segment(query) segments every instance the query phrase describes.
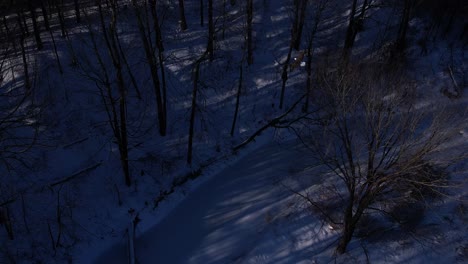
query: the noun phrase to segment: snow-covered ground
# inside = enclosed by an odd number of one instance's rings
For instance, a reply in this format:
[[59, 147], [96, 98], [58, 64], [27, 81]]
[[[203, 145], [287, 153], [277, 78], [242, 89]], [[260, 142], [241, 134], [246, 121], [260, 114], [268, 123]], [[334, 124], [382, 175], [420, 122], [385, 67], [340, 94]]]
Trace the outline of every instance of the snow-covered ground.
[[[1, 204], [9, 207], [16, 239], [9, 240], [4, 227], [0, 229], [0, 263], [128, 263], [128, 229], [137, 216], [135, 252], [139, 263], [328, 263], [335, 260], [339, 263], [451, 263], [468, 261], [468, 189], [466, 181], [468, 170], [466, 157], [449, 168], [452, 178], [463, 183], [445, 199], [436, 202], [411, 231], [393, 227], [374, 236], [353, 239], [346, 254], [337, 257], [334, 252], [340, 230], [327, 224], [295, 191], [306, 193], [322, 192], [337, 181], [314, 163], [307, 151], [288, 131], [269, 129], [253, 143], [235, 153], [231, 150], [269, 121], [280, 115], [304, 93], [305, 70], [300, 68], [289, 74], [284, 110], [278, 109], [281, 86], [281, 63], [286, 57], [289, 43], [292, 8], [292, 1], [254, 1], [254, 64], [245, 68], [238, 123], [233, 138], [229, 134], [233, 117], [244, 39], [245, 11], [243, 2], [232, 6], [227, 2], [225, 20], [221, 15], [222, 1], [215, 1], [216, 29], [226, 28], [224, 39], [218, 30], [214, 61], [202, 65], [195, 131], [193, 165], [186, 165], [187, 136], [190, 113], [193, 64], [205, 50], [208, 26], [199, 26], [198, 1], [185, 0], [189, 30], [179, 31], [177, 1], [162, 1], [164, 50], [168, 93], [168, 136], [162, 137], [158, 135], [153, 90], [131, 4], [122, 6], [118, 24], [123, 47], [143, 96], [139, 100], [133, 88], [129, 89], [130, 167], [133, 183], [130, 188], [124, 185], [118, 152], [98, 90], [90, 76], [99, 71], [90, 40], [88, 22], [96, 22], [96, 8], [87, 9], [88, 18], [80, 25], [70, 24], [69, 41], [59, 37], [59, 26], [53, 27], [64, 72], [59, 75], [49, 34], [43, 33], [45, 50], [35, 51], [33, 37], [27, 38], [28, 60], [34, 75], [35, 101], [43, 102], [39, 125], [39, 144], [25, 156], [31, 169], [20, 168], [10, 172], [1, 166]], [[446, 144], [440, 158], [468, 149], [468, 132], [466, 83], [468, 54], [466, 48], [452, 36], [428, 42], [428, 54], [422, 55], [417, 42], [426, 27], [424, 18], [416, 17], [411, 21], [409, 46], [407, 52], [409, 80], [417, 85], [421, 108], [433, 104], [443, 104], [456, 113], [459, 131]], [[330, 1], [316, 37], [314, 68], [341, 51], [349, 9], [342, 1]], [[380, 29], [387, 23], [398, 23], [393, 12], [383, 4], [371, 10], [363, 32], [358, 34], [353, 52], [356, 59], [368, 58], [394, 35]], [[3, 76], [2, 89], [22, 84], [21, 57], [6, 61], [13, 69]], [[453, 78], [465, 92], [459, 99], [447, 98], [447, 92], [453, 92]], [[71, 65], [71, 49], [79, 60], [80, 66]], [[311, 16], [305, 28], [306, 35], [313, 20]], [[199, 176], [196, 180], [186, 180], [194, 175]], [[94, 30], [99, 31], [99, 25], [93, 24]], [[132, 87], [126, 74], [127, 85]]]

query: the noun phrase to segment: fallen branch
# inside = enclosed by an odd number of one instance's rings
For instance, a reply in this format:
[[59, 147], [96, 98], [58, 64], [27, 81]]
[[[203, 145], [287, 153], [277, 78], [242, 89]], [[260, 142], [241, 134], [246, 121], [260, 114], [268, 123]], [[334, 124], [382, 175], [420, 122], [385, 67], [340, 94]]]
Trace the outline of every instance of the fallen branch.
[[251, 142], [264, 131], [270, 127], [274, 127], [278, 124], [281, 123], [282, 119], [294, 110], [299, 103], [304, 99], [306, 95], [303, 95], [285, 112], [279, 116], [275, 118], [274, 118], [269, 122], [258, 130], [242, 143], [234, 147], [233, 150], [236, 151], [244, 147]]
[[101, 162], [99, 162], [87, 168], [81, 170], [63, 179], [62, 179], [50, 184], [49, 186], [52, 187], [62, 184], [71, 180], [82, 174], [86, 173], [95, 169], [98, 167], [103, 163]]
[[80, 139], [71, 143], [68, 144], [62, 147], [65, 149], [70, 148], [72, 146], [83, 142], [89, 139], [87, 136], [86, 138]]

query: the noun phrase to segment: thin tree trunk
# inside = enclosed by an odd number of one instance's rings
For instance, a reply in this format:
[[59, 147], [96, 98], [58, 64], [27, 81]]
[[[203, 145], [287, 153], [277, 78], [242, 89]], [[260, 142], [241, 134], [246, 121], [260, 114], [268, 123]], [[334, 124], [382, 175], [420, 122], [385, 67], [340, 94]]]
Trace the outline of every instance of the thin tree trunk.
[[354, 36], [356, 29], [355, 17], [357, 2], [357, 0], [353, 0], [352, 8], [350, 13], [348, 26], [346, 34], [344, 47], [343, 50], [343, 57], [346, 61], [349, 58], [350, 52], [354, 42], [353, 36]]
[[163, 55], [164, 50], [162, 33], [159, 21], [159, 18], [156, 7], [156, 1], [152, 0], [151, 7], [151, 12], [153, 19], [154, 28], [156, 36], [156, 44], [158, 51], [159, 69], [161, 73], [161, 88], [162, 94], [163, 112], [165, 123], [165, 131], [167, 128], [167, 91], [165, 71], [164, 62], [164, 53]]
[[247, 5], [248, 3], [247, 10], [247, 61], [248, 65], [252, 65], [253, 63], [253, 36], [252, 31], [253, 11], [253, 0], [248, 0]]
[[282, 80], [282, 84], [280, 97], [280, 101], [279, 108], [282, 109], [284, 101], [285, 88], [287, 80], [288, 80], [288, 68], [291, 57], [293, 46], [294, 37], [294, 33], [292, 33], [290, 43], [286, 60], [283, 65], [282, 76], [281, 75]]
[[302, 34], [306, 16], [306, 12], [307, 8], [308, 0], [300, 0], [299, 7], [298, 21], [296, 27], [296, 31], [294, 42], [294, 49], [299, 50], [302, 37]]
[[203, 0], [201, 0], [199, 1], [200, 15], [200, 24], [203, 28], [204, 24], [204, 5]]
[[40, 5], [44, 21], [44, 24], [47, 31], [50, 31], [49, 19], [48, 18], [47, 10], [45, 6], [43, 1], [45, 0], [40, 0]]
[[397, 52], [403, 52], [406, 47], [406, 35], [409, 23], [411, 11], [412, 3], [413, 0], [404, 0], [404, 6], [398, 33], [395, 47]]
[[66, 37], [68, 33], [66, 28], [64, 16], [62, 9], [62, 3], [57, 2], [56, 5], [57, 14], [59, 19], [60, 29], [61, 27], [61, 33], [62, 37]]
[[214, 60], [214, 34], [215, 34], [214, 30], [213, 11], [213, 0], [208, 0], [208, 43], [207, 48], [210, 62]]
[[22, 55], [23, 66], [25, 83], [25, 87], [30, 90], [31, 86], [29, 75], [28, 65], [26, 56], [25, 45], [25, 40], [23, 35], [21, 35], [20, 42], [21, 51]]
[[128, 162], [128, 148], [126, 110], [126, 92], [124, 79], [123, 77], [121, 60], [117, 43], [118, 42], [116, 31], [116, 5], [111, 4], [112, 11], [112, 16], [109, 30], [106, 29], [103, 13], [101, 2], [98, 0], [98, 8], [101, 26], [108, 51], [113, 63], [114, 68], [116, 71], [117, 84], [119, 93], [119, 111], [120, 123], [116, 120], [116, 128], [120, 125], [120, 130], [116, 130], [115, 133], [117, 138], [121, 162], [126, 185], [131, 187], [131, 180]]
[[146, 58], [150, 67], [150, 70], [153, 83], [154, 90], [156, 98], [156, 104], [158, 116], [159, 127], [159, 131], [161, 136], [166, 136], [166, 118], [164, 108], [162, 91], [161, 90], [160, 83], [157, 66], [157, 63], [152, 51], [148, 36], [146, 34], [145, 26], [144, 26], [142, 17], [135, 0], [133, 2], [133, 3], [137, 18], [138, 27], [140, 32], [140, 36], [142, 41], [145, 52]]
[[57, 64], [59, 68], [59, 72], [62, 76], [63, 75], [63, 71], [59, 55], [58, 54], [57, 48], [54, 36], [53, 35], [52, 31], [49, 30], [49, 31], [51, 38], [53, 44], [54, 54], [56, 58]]
[[81, 23], [81, 18], [80, 11], [79, 0], [74, 0], [74, 5], [75, 13], [76, 21], [77, 23]]
[[31, 14], [31, 15], [33, 26], [34, 33], [37, 46], [37, 49], [40, 50], [43, 48], [42, 40], [41, 40], [39, 27], [37, 23], [35, 8], [34, 8], [32, 0], [28, 0], [28, 7]]
[[231, 129], [230, 134], [232, 137], [234, 134], [235, 128], [237, 120], [239, 108], [241, 92], [242, 88], [243, 76], [243, 67], [242, 62], [241, 65], [239, 67], [239, 73], [240, 71], [239, 78], [238, 89], [236, 98], [236, 102], [234, 115]]
[[29, 36], [30, 34], [29, 30], [23, 10], [22, 9], [20, 13], [19, 10], [17, 13], [19, 25], [21, 30], [25, 32], [25, 36]]
[[194, 74], [193, 88], [192, 95], [191, 111], [189, 129], [188, 145], [187, 154], [187, 163], [191, 165], [193, 157], [193, 139], [194, 131], [195, 119], [195, 115], [197, 107], [197, 99], [198, 87], [199, 73], [199, 69], [201, 61], [197, 61], [196, 64]]
[[186, 30], [188, 28], [187, 25], [185, 14], [184, 1], [185, 0], [179, 0], [179, 7], [180, 25], [182, 31]]

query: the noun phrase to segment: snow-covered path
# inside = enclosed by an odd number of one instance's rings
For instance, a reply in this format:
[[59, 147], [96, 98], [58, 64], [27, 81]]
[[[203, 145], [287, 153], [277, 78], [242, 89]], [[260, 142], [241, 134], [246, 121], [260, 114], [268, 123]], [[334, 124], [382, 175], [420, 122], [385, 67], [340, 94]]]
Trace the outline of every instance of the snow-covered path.
[[[291, 141], [287, 143], [270, 143], [250, 153], [206, 182], [191, 193], [163, 220], [147, 232], [137, 238], [136, 245], [136, 251], [138, 263], [201, 263], [205, 264], [242, 262], [242, 258], [248, 254], [262, 236], [262, 232], [270, 223], [270, 215], [277, 213], [291, 194], [276, 182], [280, 179], [307, 166], [308, 162], [306, 152], [299, 143]], [[109, 250], [98, 259], [96, 263], [128, 263], [126, 245], [118, 245]]]

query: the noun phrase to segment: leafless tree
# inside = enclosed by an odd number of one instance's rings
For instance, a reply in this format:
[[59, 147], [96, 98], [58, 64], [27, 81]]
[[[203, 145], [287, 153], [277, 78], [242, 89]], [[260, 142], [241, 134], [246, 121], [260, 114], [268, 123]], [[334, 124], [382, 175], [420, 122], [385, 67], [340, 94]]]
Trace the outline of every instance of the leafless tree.
[[99, 69], [95, 70], [92, 61], [86, 65], [80, 64], [83, 74], [95, 83], [98, 89], [108, 116], [108, 121], [118, 146], [122, 169], [126, 185], [130, 186], [132, 182], [129, 169], [128, 146], [127, 102], [127, 84], [124, 77], [124, 54], [120, 47], [120, 40], [117, 31], [117, 8], [115, 0], [111, 2], [111, 14], [109, 18], [109, 26], [107, 26], [105, 13], [103, 9], [101, 1], [97, 1], [100, 32], [103, 38], [105, 48], [108, 52], [103, 54], [98, 43], [97, 35], [91, 24], [88, 25], [90, 39], [92, 43], [93, 52], [96, 58]]
[[340, 196], [345, 198], [342, 219], [342, 235], [337, 247], [337, 253], [344, 253], [363, 214], [379, 199], [385, 198], [386, 194], [403, 186], [410, 191], [429, 186], [441, 186], [441, 179], [436, 175], [420, 178], [422, 168], [442, 161], [434, 159], [434, 155], [455, 129], [456, 125], [450, 122], [448, 115], [444, 115], [440, 109], [420, 109], [416, 107], [415, 87], [407, 82], [404, 75], [400, 72], [382, 71], [381, 67], [360, 65], [325, 71], [320, 74], [319, 83], [320, 98], [313, 103], [322, 110], [315, 118], [310, 130], [301, 136], [322, 164], [337, 176], [343, 184]]
[[[156, 32], [156, 41], [158, 48], [159, 58], [155, 57], [156, 48], [152, 46], [151, 37], [148, 33], [148, 29], [145, 25], [145, 20], [148, 21], [150, 17], [144, 17], [143, 13], [138, 5], [137, 1], [133, 0], [132, 2], [134, 7], [141, 40], [143, 45], [147, 62], [149, 66], [156, 98], [156, 103], [160, 135], [165, 137], [166, 133], [167, 122], [165, 82], [163, 85], [161, 88], [161, 80], [158, 71], [158, 59], [160, 64], [160, 69], [164, 71], [164, 67], [162, 64], [162, 51], [163, 47], [160, 32], [158, 19], [154, 0], [150, 0], [151, 11], [153, 15], [153, 19]], [[164, 72], [162, 72], [163, 78], [164, 81]]]

